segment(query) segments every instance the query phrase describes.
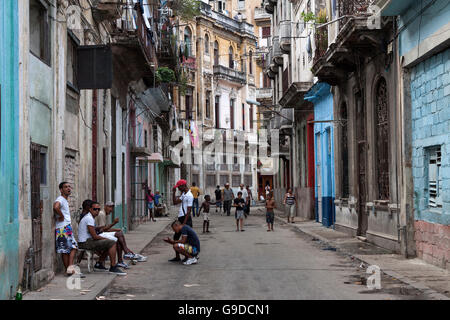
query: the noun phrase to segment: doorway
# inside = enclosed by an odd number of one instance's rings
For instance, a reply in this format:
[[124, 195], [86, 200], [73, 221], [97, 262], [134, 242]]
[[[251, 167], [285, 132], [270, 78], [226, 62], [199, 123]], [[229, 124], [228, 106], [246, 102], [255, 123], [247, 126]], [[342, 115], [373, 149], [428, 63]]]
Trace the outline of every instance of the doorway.
[[368, 218], [366, 213], [367, 189], [367, 185], [366, 181], [367, 177], [366, 172], [367, 150], [366, 131], [365, 121], [366, 117], [365, 107], [363, 101], [363, 97], [361, 91], [358, 91], [355, 96], [357, 120], [356, 136], [357, 138], [357, 157], [358, 165], [357, 163], [358, 191], [358, 227], [357, 234], [365, 237], [368, 226]]

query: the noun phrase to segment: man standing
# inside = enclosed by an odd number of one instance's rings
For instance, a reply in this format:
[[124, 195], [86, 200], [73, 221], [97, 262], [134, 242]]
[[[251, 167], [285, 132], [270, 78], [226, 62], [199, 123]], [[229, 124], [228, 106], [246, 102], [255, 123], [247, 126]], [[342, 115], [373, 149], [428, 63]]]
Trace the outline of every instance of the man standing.
[[[192, 221], [191, 214], [194, 198], [192, 194], [187, 185], [187, 181], [181, 178], [172, 189], [172, 196], [173, 204], [176, 205], [181, 203], [178, 216], [178, 221], [183, 225], [189, 225], [192, 229]], [[173, 262], [181, 261], [179, 252], [176, 250], [176, 257], [168, 261]], [[173, 239], [174, 241], [178, 241], [181, 236], [181, 232], [175, 231]], [[176, 197], [176, 193], [177, 189], [182, 193], [180, 197]], [[185, 260], [189, 259], [186, 256]]]
[[229, 183], [227, 183], [226, 182], [225, 187], [222, 191], [223, 195], [222, 197], [224, 201], [224, 212], [228, 213], [227, 214], [227, 216], [230, 216], [230, 212], [232, 204], [233, 198], [234, 200], [234, 195], [232, 190], [230, 187]]
[[73, 266], [74, 258], [78, 247], [76, 241], [73, 236], [73, 230], [71, 224], [71, 218], [68, 200], [71, 193], [71, 187], [69, 183], [65, 182], [61, 182], [59, 185], [59, 189], [61, 194], [55, 201], [53, 205], [53, 210], [56, 215], [55, 233], [56, 237], [56, 253], [61, 253], [64, 266], [65, 266], [67, 275], [71, 275], [75, 273]]
[[246, 208], [246, 214], [249, 215], [250, 213], [250, 209], [251, 203], [253, 199], [252, 194], [252, 192], [248, 184], [246, 187], [246, 189], [248, 194], [248, 198], [249, 198], [248, 204]]
[[216, 214], [217, 212], [217, 208], [219, 208], [219, 211], [222, 215], [222, 190], [221, 190], [219, 185], [218, 184], [215, 191], [216, 203]]
[[199, 188], [197, 187], [195, 182], [193, 182], [191, 187], [190, 190], [194, 198], [193, 203], [193, 216], [199, 216], [199, 203], [198, 198], [200, 194], [201, 193]]

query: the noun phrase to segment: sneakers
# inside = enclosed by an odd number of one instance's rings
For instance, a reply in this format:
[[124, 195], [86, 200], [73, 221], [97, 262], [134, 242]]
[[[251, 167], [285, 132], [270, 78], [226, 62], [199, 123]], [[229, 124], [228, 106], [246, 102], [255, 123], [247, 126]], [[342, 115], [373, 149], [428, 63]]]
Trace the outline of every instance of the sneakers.
[[117, 266], [125, 269], [129, 269], [129, 265], [123, 262], [119, 262], [118, 261]]
[[138, 261], [139, 262], [143, 262], [147, 261], [147, 257], [139, 254], [135, 254], [134, 257], [134, 259]]
[[134, 254], [130, 252], [131, 253], [127, 253], [122, 256], [126, 259], [132, 260], [133, 258], [134, 260], [135, 255], [136, 254]]
[[189, 258], [187, 261], [183, 262], [184, 265], [188, 265], [195, 264], [199, 261], [194, 257], [193, 258]]
[[189, 258], [187, 257], [186, 257], [182, 260], [183, 265]]
[[118, 266], [118, 265], [113, 266], [115, 267], [110, 267], [109, 272], [110, 273], [118, 275], [123, 276], [127, 275], [127, 273], [121, 270]]
[[94, 265], [94, 271], [107, 272], [108, 270], [104, 265], [98, 262]]

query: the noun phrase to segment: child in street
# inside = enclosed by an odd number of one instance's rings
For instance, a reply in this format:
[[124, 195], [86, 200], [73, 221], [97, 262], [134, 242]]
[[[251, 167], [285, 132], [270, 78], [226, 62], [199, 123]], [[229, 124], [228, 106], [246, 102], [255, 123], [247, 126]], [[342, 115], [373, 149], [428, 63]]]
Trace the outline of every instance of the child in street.
[[275, 202], [272, 196], [272, 192], [267, 195], [266, 202], [266, 220], [268, 227], [268, 232], [271, 231], [275, 231], [273, 230], [274, 218], [274, 209], [276, 206]]
[[204, 217], [203, 226], [203, 233], [205, 233], [205, 229], [206, 227], [206, 232], [209, 233], [209, 215], [210, 205], [215, 203], [211, 203], [210, 200], [211, 200], [210, 195], [205, 195], [204, 198], [205, 201], [203, 201], [201, 206], [199, 210], [199, 216], [203, 209], [203, 219]]
[[240, 231], [246, 231], [243, 229], [244, 215], [245, 201], [242, 197], [242, 193], [240, 190], [237, 194], [238, 197], [234, 199], [233, 207], [236, 207], [236, 212], [235, 214], [237, 231], [239, 231], [239, 222], [240, 224]]

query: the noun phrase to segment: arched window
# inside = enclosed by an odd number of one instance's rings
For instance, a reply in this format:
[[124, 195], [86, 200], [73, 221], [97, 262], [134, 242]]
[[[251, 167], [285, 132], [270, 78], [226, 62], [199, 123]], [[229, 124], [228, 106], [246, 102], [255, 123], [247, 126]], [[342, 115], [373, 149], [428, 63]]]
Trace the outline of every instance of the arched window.
[[205, 49], [205, 54], [208, 55], [209, 55], [209, 38], [208, 34], [205, 34], [205, 39], [204, 43]]
[[231, 45], [229, 48], [229, 67], [230, 69], [234, 69], [233, 56], [233, 49]]
[[340, 114], [341, 126], [340, 139], [341, 143], [340, 144], [341, 148], [340, 155], [342, 166], [342, 175], [341, 194], [342, 198], [349, 198], [349, 179], [348, 156], [348, 140], [347, 133], [348, 135], [347, 118], [348, 118], [347, 111], [347, 106], [345, 102], [343, 102], [340, 109]]
[[219, 65], [219, 46], [217, 41], [215, 41], [214, 44], [214, 65]]
[[185, 51], [185, 55], [186, 57], [190, 57], [192, 52], [192, 47], [191, 49], [192, 43], [192, 35], [191, 31], [187, 26], [184, 31], [184, 39]]
[[389, 112], [386, 80], [384, 78], [380, 78], [377, 84], [375, 94], [375, 104], [376, 136], [376, 140], [375, 144], [376, 150], [376, 170], [378, 190], [378, 199], [383, 200], [389, 200], [390, 196], [389, 183]]
[[249, 74], [253, 74], [253, 62], [252, 51], [250, 51], [249, 54]]

